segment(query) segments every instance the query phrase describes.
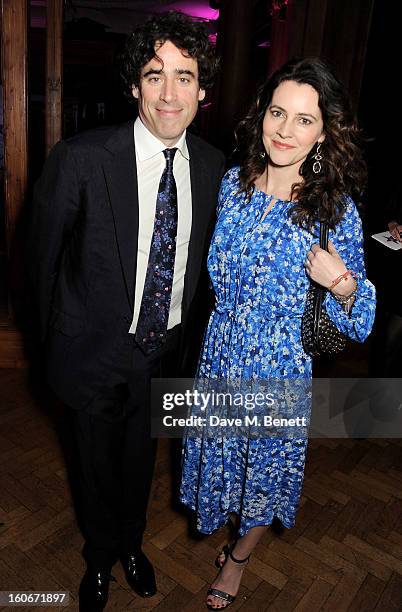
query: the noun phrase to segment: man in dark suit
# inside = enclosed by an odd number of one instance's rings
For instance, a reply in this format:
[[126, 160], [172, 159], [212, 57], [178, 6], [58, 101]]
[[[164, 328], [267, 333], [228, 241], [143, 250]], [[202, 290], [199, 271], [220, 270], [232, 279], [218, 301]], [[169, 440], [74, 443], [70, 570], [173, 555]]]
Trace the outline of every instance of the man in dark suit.
[[42, 338], [46, 345], [48, 378], [57, 395], [73, 410], [74, 430], [78, 448], [85, 537], [84, 555], [88, 566], [79, 590], [82, 610], [102, 610], [107, 601], [111, 567], [120, 557], [130, 584], [142, 597], [157, 592], [153, 567], [141, 549], [155, 455], [155, 442], [150, 435], [150, 379], [159, 375], [162, 361], [170, 358], [182, 342], [183, 330], [194, 325], [191, 314], [213, 218], [224, 161], [222, 154], [202, 140], [186, 132], [212, 79], [216, 64], [204, 27], [175, 12], [153, 18], [136, 29], [127, 41], [122, 73], [127, 87], [138, 102], [139, 118], [122, 126], [94, 130], [56, 144], [36, 185], [31, 234], [31, 267], [40, 310]]

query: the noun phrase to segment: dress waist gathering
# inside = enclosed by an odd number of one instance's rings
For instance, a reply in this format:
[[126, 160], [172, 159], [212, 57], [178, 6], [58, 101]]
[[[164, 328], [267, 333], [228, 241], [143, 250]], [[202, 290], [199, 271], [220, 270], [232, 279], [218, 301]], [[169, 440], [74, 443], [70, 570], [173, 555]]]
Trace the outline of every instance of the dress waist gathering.
[[250, 316], [254, 321], [258, 319], [265, 319], [269, 320], [283, 318], [291, 319], [298, 318], [302, 319], [303, 311], [297, 311], [289, 309], [289, 310], [270, 304], [265, 305], [257, 309], [250, 300], [242, 303], [217, 301], [212, 314], [225, 315], [230, 319], [238, 320], [246, 322]]

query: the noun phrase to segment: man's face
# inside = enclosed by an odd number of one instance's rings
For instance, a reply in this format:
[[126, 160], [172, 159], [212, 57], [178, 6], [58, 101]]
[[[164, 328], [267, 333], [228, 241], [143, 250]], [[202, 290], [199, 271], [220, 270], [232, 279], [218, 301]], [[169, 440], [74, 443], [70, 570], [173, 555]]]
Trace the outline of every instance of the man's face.
[[139, 87], [133, 86], [133, 96], [138, 99], [139, 115], [142, 121], [152, 134], [167, 146], [172, 147], [179, 139], [183, 132], [191, 123], [198, 109], [198, 102], [203, 100], [206, 92], [199, 87], [197, 61], [193, 58], [188, 57], [170, 41], [166, 41], [164, 44], [155, 48], [156, 57], [150, 60], [142, 69]]

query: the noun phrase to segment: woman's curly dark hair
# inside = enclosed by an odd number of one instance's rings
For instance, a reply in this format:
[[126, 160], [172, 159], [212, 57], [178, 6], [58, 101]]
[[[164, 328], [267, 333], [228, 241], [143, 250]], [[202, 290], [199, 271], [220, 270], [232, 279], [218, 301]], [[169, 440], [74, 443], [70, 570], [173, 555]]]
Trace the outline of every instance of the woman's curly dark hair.
[[125, 93], [129, 100], [133, 102], [132, 91], [132, 85], [139, 87], [142, 69], [155, 55], [155, 47], [167, 41], [171, 42], [188, 56], [197, 60], [198, 66], [200, 88], [207, 89], [212, 86], [218, 64], [213, 46], [210, 44], [207, 31], [202, 23], [193, 21], [184, 14], [174, 11], [169, 12], [152, 17], [135, 29], [127, 38], [125, 48], [120, 57], [120, 72], [124, 85]]
[[343, 87], [327, 64], [319, 58], [294, 58], [279, 69], [259, 88], [257, 96], [245, 118], [240, 122], [236, 130], [236, 151], [240, 166], [239, 178], [241, 189], [249, 198], [254, 190], [254, 182], [266, 169], [266, 160], [262, 155], [265, 151], [262, 137], [264, 116], [271, 102], [273, 93], [280, 83], [291, 80], [301, 84], [309, 84], [318, 92], [320, 110], [322, 114], [325, 138], [320, 151], [322, 155], [322, 171], [318, 174], [314, 174], [312, 169], [316, 147], [314, 146], [300, 168], [301, 181], [292, 185], [291, 199], [298, 198], [290, 213], [293, 221], [310, 231], [318, 220], [326, 221], [333, 229], [342, 217], [345, 207], [345, 194], [351, 195], [357, 202], [361, 198], [366, 180], [366, 165], [362, 157], [360, 131]]

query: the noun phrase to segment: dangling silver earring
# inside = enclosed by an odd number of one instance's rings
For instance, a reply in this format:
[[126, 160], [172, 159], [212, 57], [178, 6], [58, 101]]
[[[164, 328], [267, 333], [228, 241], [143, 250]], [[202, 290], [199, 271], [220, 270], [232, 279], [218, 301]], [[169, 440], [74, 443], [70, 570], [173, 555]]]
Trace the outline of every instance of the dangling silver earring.
[[260, 152], [260, 155], [261, 159], [265, 160], [266, 156], [266, 152], [264, 151], [265, 152]]
[[316, 152], [314, 156], [315, 161], [313, 164], [312, 168], [314, 173], [317, 174], [321, 172], [322, 168], [321, 162], [322, 158], [322, 157], [321, 153], [320, 155], [321, 143], [318, 143]]

